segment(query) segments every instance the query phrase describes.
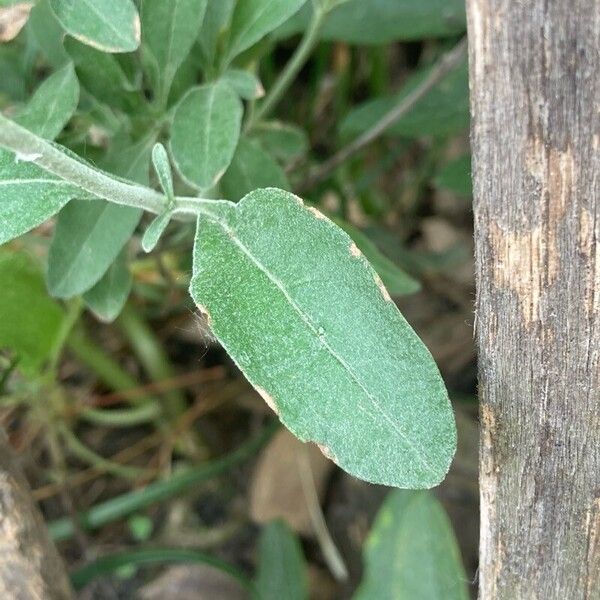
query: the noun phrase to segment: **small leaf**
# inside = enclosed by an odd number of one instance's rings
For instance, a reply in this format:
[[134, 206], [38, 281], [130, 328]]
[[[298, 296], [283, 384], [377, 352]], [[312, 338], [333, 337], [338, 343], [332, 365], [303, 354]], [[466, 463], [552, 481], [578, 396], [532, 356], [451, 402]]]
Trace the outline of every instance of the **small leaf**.
[[385, 286], [392, 296], [399, 296], [412, 294], [418, 292], [421, 288], [420, 283], [395, 264], [380, 251], [367, 235], [352, 225], [340, 219], [334, 218], [333, 221], [349, 235], [363, 254], [380, 276]]
[[27, 22], [31, 10], [33, 6], [33, 2], [17, 2], [7, 6], [0, 6], [0, 43], [5, 43], [11, 41], [16, 38]]
[[46, 79], [35, 92], [24, 108], [14, 120], [39, 136], [52, 140], [59, 134], [75, 112], [79, 101], [79, 84], [72, 64], [69, 63]]
[[140, 43], [140, 19], [136, 8], [132, 0], [50, 0], [51, 6], [56, 16], [66, 31], [81, 42], [104, 52], [131, 52], [137, 49]]
[[[327, 17], [320, 35], [321, 39], [333, 41], [341, 41], [356, 45], [373, 44], [382, 45], [401, 40], [407, 41], [450, 36], [462, 33], [466, 29], [465, 4], [463, 0], [378, 0], [347, 0], [340, 3]], [[280, 29], [276, 34], [282, 38], [304, 31], [308, 25], [311, 13], [310, 7], [306, 7]], [[324, 4], [328, 0], [317, 0]]]
[[131, 236], [141, 218], [141, 210], [99, 200], [89, 201], [74, 200], [61, 211], [58, 218], [53, 239], [49, 250], [47, 279], [49, 292], [55, 297], [68, 298], [82, 293], [90, 289], [100, 280]]
[[143, 50], [151, 56], [154, 84], [160, 98], [166, 102], [171, 85], [177, 71], [189, 53], [200, 32], [208, 0], [143, 0], [141, 13], [143, 44]]
[[259, 565], [256, 583], [258, 594], [261, 600], [307, 600], [309, 596], [308, 587], [308, 580], [305, 561], [300, 543], [296, 535], [281, 521], [273, 521], [263, 529], [259, 541]]
[[264, 96], [265, 91], [259, 79], [253, 74], [246, 70], [238, 69], [229, 69], [222, 75], [222, 80], [231, 86], [238, 94], [242, 98], [248, 100], [254, 100]]
[[439, 188], [447, 190], [459, 196], [466, 198], [470, 198], [472, 194], [471, 163], [471, 158], [470, 154], [466, 154], [455, 159], [446, 164], [438, 173], [434, 180], [435, 185]]
[[231, 87], [221, 82], [193, 88], [183, 97], [176, 110], [171, 130], [171, 150], [175, 165], [181, 176], [190, 184], [204, 190], [212, 188], [220, 179], [232, 160], [239, 138], [243, 108], [241, 102]]
[[280, 25], [297, 12], [306, 0], [244, 0], [237, 2], [232, 18], [227, 56], [228, 63], [239, 54], [257, 42]]
[[305, 155], [309, 147], [309, 141], [306, 132], [302, 129], [292, 124], [275, 121], [259, 123], [252, 130], [253, 137], [259, 141], [263, 148], [278, 159], [286, 163]]
[[232, 161], [221, 182], [222, 191], [227, 199], [236, 201], [255, 189], [267, 187], [276, 187], [284, 189], [290, 189], [290, 185], [284, 172], [275, 160], [270, 156], [255, 142], [246, 138], [241, 138]]
[[24, 253], [13, 252], [3, 249], [0, 253], [0, 281], [4, 282], [0, 290], [0, 347], [7, 347], [13, 351], [19, 360], [19, 367], [27, 373], [33, 374], [39, 370], [48, 358], [58, 335], [63, 319], [63, 313], [59, 305], [47, 296], [42, 273], [37, 264]]
[[[467, 62], [450, 73], [394, 125], [388, 129], [387, 134], [412, 138], [426, 136], [444, 137], [461, 131], [467, 128], [469, 123], [469, 96]], [[430, 73], [430, 69], [424, 69], [411, 76], [398, 94], [370, 100], [352, 109], [342, 121], [340, 127], [340, 136], [345, 139], [351, 139], [370, 129], [388, 112], [416, 88], [417, 88]]]
[[419, 600], [468, 600], [467, 581], [456, 540], [450, 523], [442, 507], [432, 494], [421, 491], [417, 492], [397, 490], [389, 494], [379, 512], [366, 544], [364, 557], [365, 576], [353, 600], [396, 600], [400, 598]]
[[122, 251], [106, 272], [99, 282], [86, 292], [83, 297], [85, 304], [95, 315], [102, 322], [111, 322], [115, 320], [121, 312], [126, 302], [132, 287], [132, 277], [128, 267], [127, 261], [126, 252]]
[[152, 160], [154, 168], [162, 188], [169, 201], [174, 200], [174, 193], [171, 167], [167, 153], [163, 145], [159, 143], [154, 145], [152, 152]]
[[256, 389], [274, 409], [283, 423], [301, 440], [319, 442], [324, 452], [349, 473], [368, 481], [400, 487], [421, 488], [437, 485], [447, 472], [456, 446], [456, 430], [448, 395], [432, 357], [391, 300], [379, 278], [346, 233], [314, 209], [307, 208], [298, 197], [280, 190], [256, 190], [218, 216], [199, 215], [190, 293], [201, 311], [206, 314], [211, 330]]
[[63, 180], [59, 179], [32, 163], [17, 159], [14, 154], [0, 149], [0, 245], [25, 233], [36, 227], [58, 212], [73, 198], [77, 196], [82, 197], [81, 189]]
[[172, 214], [170, 211], [166, 211], [155, 218], [147, 228], [142, 239], [142, 248], [147, 253], [151, 252], [156, 246], [160, 238], [170, 221]]

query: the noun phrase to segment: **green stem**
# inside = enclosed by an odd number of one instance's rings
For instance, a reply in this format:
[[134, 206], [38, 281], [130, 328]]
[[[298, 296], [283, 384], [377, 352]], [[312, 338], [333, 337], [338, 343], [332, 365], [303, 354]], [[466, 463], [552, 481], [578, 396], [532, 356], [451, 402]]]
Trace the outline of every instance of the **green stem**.
[[69, 303], [66, 316], [63, 320], [57, 335], [50, 355], [49, 370], [52, 374], [55, 372], [63, 350], [66, 343], [81, 314], [83, 308], [83, 304], [80, 297], [76, 297]]
[[[89, 529], [94, 529], [127, 516], [158, 502], [164, 501], [225, 472], [251, 457], [263, 447], [269, 440], [278, 427], [278, 423], [272, 423], [259, 434], [226, 456], [202, 465], [175, 473], [170, 479], [153, 483], [142, 489], [132, 491], [94, 506], [88, 511], [79, 516], [82, 527]], [[73, 536], [75, 529], [72, 519], [62, 518], [49, 523], [48, 526], [51, 537], [56, 541], [65, 540]]]
[[[164, 195], [150, 188], [123, 181], [88, 164], [71, 156], [57, 145], [37, 136], [4, 116], [0, 112], [0, 146], [14, 152], [18, 159], [31, 162], [62, 179], [71, 183], [86, 191], [93, 196], [118, 204], [140, 208], [156, 214], [162, 214], [167, 206], [167, 200]], [[199, 198], [183, 198], [175, 198], [175, 207], [174, 212], [195, 215], [202, 213], [215, 217], [224, 201]]]
[[249, 131], [254, 125], [268, 116], [277, 105], [308, 59], [312, 51], [318, 40], [319, 34], [328, 11], [326, 8], [315, 7], [311, 21], [298, 47], [263, 101], [253, 113], [246, 125], [246, 131]]
[[155, 403], [150, 403], [141, 406], [127, 409], [97, 409], [87, 408], [83, 410], [79, 416], [83, 420], [93, 424], [111, 427], [129, 427], [154, 421], [160, 417], [161, 411], [159, 406]]

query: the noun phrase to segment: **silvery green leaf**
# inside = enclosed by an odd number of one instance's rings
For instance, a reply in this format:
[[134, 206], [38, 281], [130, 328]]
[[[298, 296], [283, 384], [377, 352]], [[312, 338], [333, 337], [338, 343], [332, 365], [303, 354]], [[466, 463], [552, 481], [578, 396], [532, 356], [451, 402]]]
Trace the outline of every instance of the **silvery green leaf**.
[[72, 63], [69, 62], [45, 80], [38, 88], [22, 110], [16, 116], [15, 121], [40, 136], [49, 139], [53, 139], [59, 134], [75, 112], [79, 101], [79, 84]]
[[141, 30], [140, 19], [133, 0], [50, 0], [51, 6], [57, 18], [67, 32], [80, 41], [101, 51], [114, 53], [125, 52], [131, 52], [137, 49], [140, 43], [140, 36]]
[[232, 160], [239, 139], [243, 109], [240, 99], [230, 86], [222, 82], [217, 82], [192, 89], [184, 96], [177, 107], [171, 128], [171, 139], [170, 146], [175, 165], [182, 178], [190, 184], [202, 190], [207, 190], [213, 187], [220, 179]]
[[162, 234], [170, 221], [172, 214], [169, 210], [165, 212], [153, 219], [153, 220], [144, 233], [142, 240], [142, 247], [145, 252], [149, 253], [155, 248]]
[[278, 159], [284, 162], [289, 162], [304, 155], [308, 151], [309, 145], [309, 141], [306, 132], [301, 128], [293, 124], [276, 121], [270, 121], [257, 124], [252, 131], [252, 136], [259, 141], [263, 148]]
[[252, 73], [246, 70], [232, 68], [227, 70], [222, 76], [222, 80], [229, 84], [238, 94], [242, 98], [248, 100], [254, 100], [260, 98], [264, 95], [265, 91], [259, 79]]
[[427, 488], [438, 484], [447, 472], [456, 447], [456, 430], [451, 406], [442, 378], [429, 352], [400, 313], [376, 273], [347, 234], [315, 209], [306, 207], [300, 199], [279, 189], [256, 190], [218, 215], [199, 215], [190, 292], [212, 331], [255, 388], [278, 415], [281, 421], [301, 440], [319, 443], [324, 453], [352, 475], [375, 483], [408, 488]]
[[168, 199], [171, 200], [174, 198], [174, 192], [171, 168], [168, 156], [166, 150], [162, 144], [158, 143], [154, 145], [152, 152], [152, 160], [154, 168], [162, 188]]

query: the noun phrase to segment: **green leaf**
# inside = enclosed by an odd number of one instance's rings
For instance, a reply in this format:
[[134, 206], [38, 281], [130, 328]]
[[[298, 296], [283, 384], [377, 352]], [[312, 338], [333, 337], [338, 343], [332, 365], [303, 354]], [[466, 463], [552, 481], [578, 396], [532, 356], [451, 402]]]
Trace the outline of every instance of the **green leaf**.
[[48, 297], [45, 287], [43, 277], [38, 265], [28, 255], [1, 249], [0, 254], [0, 281], [5, 282], [0, 291], [0, 347], [9, 347], [19, 359], [19, 366], [29, 375], [38, 371], [49, 357], [63, 321], [63, 313], [59, 305]]
[[[325, 40], [347, 42], [353, 44], [386, 44], [400, 40], [407, 41], [450, 36], [462, 33], [466, 29], [465, 3], [461, 0], [349, 0], [343, 2], [328, 15], [321, 32], [321, 38]], [[276, 33], [280, 37], [286, 37], [304, 31], [308, 25], [311, 14], [310, 5], [306, 7]]]
[[381, 278], [385, 286], [392, 296], [408, 295], [418, 292], [421, 288], [420, 283], [396, 265], [380, 251], [367, 235], [349, 223], [339, 219], [335, 218], [331, 219], [348, 234]]
[[470, 154], [466, 154], [455, 159], [448, 163], [439, 171], [434, 180], [434, 184], [439, 188], [447, 190], [461, 197], [470, 198], [472, 194], [471, 163], [471, 158]]
[[168, 199], [172, 201], [174, 198], [174, 192], [171, 168], [167, 153], [163, 145], [159, 143], [154, 145], [152, 152], [152, 160], [154, 168], [162, 188]]
[[275, 121], [257, 123], [252, 132], [253, 137], [259, 141], [263, 148], [278, 159], [286, 163], [303, 156], [308, 151], [309, 145], [309, 141], [306, 132], [298, 126], [292, 124]]
[[69, 63], [49, 77], [40, 85], [21, 112], [16, 116], [15, 121], [40, 136], [52, 140], [59, 134], [75, 112], [79, 101], [79, 84], [72, 64]]
[[239, 138], [243, 108], [240, 100], [231, 87], [221, 82], [193, 88], [185, 95], [177, 107], [171, 129], [171, 152], [177, 169], [184, 180], [202, 190], [207, 190], [213, 187], [220, 179], [232, 160]]
[[447, 392], [431, 355], [397, 309], [376, 274], [346, 233], [317, 211], [305, 207], [300, 199], [282, 190], [256, 190], [219, 217], [199, 216], [190, 294], [206, 316], [214, 334], [264, 399], [275, 409], [281, 420], [300, 440], [317, 442], [336, 463], [353, 475], [368, 481], [400, 487], [419, 488], [430, 487], [440, 482], [448, 470], [456, 445], [456, 430]]
[[159, 97], [166, 103], [171, 85], [177, 71], [189, 53], [200, 32], [208, 0], [144, 0], [141, 11], [143, 50], [150, 55], [154, 85]]
[[0, 149], [0, 245], [25, 233], [36, 227], [58, 212], [73, 198], [82, 194], [78, 187], [55, 177], [46, 171], [27, 161], [18, 159], [11, 153]]
[[123, 250], [98, 282], [84, 294], [83, 298], [86, 305], [95, 315], [100, 321], [107, 322], [111, 322], [115, 320], [121, 312], [126, 302], [131, 290], [132, 284], [132, 277], [128, 266], [126, 252]]
[[[412, 138], [429, 135], [437, 137], [444, 137], [461, 131], [467, 128], [469, 123], [469, 102], [468, 71], [465, 63], [450, 73], [393, 126], [389, 128], [388, 134]], [[399, 94], [370, 100], [354, 108], [344, 119], [340, 126], [341, 137], [347, 139], [354, 138], [371, 128], [388, 112], [417, 87], [429, 75], [429, 69], [424, 69], [412, 75]]]
[[306, 0], [244, 0], [237, 2], [231, 21], [230, 34], [227, 55], [227, 62], [231, 61], [236, 56], [257, 42], [280, 25], [297, 12]]
[[35, 5], [32, 10], [26, 27], [31, 34], [34, 41], [50, 65], [56, 68], [62, 67], [69, 59], [63, 45], [64, 31], [50, 7], [49, 0], [39, 0]]
[[219, 43], [224, 36], [229, 26], [235, 4], [235, 0], [219, 0], [218, 2], [212, 1], [208, 2], [207, 8], [199, 39], [200, 46], [202, 51], [204, 63], [209, 71], [214, 65]]
[[259, 565], [256, 583], [258, 594], [261, 600], [307, 600], [309, 596], [306, 566], [300, 543], [296, 535], [282, 521], [273, 521], [263, 528], [259, 541]]
[[131, 52], [137, 49], [140, 43], [140, 19], [136, 8], [132, 0], [50, 0], [51, 6], [57, 18], [68, 33], [83, 43], [104, 52]]
[[238, 94], [242, 98], [248, 100], [254, 100], [264, 96], [265, 91], [258, 77], [246, 70], [238, 69], [229, 69], [222, 75], [222, 81], [230, 85]]
[[172, 215], [171, 211], [167, 211], [157, 216], [151, 223], [146, 230], [142, 239], [142, 247], [145, 252], [149, 253], [155, 248], [159, 240], [170, 221]]
[[369, 535], [365, 550], [365, 573], [364, 578], [355, 596], [354, 600], [395, 600], [399, 599], [422, 600], [468, 600], [467, 579], [452, 528], [443, 508], [431, 493], [396, 490], [388, 496]]
[[73, 61], [81, 85], [93, 96], [98, 100], [110, 106], [126, 111], [133, 105], [135, 88], [129, 80], [115, 56], [98, 51], [71, 38], [67, 38], [64, 44], [66, 50]]
[[76, 200], [66, 206], [59, 215], [53, 239], [49, 250], [47, 282], [50, 293], [55, 297], [68, 298], [82, 293], [90, 289], [100, 280], [131, 236], [141, 218], [141, 210], [98, 200], [92, 202]]
[[290, 189], [290, 185], [284, 172], [277, 162], [254, 141], [241, 138], [232, 161], [221, 182], [221, 188], [226, 198], [230, 200], [239, 200], [248, 193], [258, 188], [271, 187]]

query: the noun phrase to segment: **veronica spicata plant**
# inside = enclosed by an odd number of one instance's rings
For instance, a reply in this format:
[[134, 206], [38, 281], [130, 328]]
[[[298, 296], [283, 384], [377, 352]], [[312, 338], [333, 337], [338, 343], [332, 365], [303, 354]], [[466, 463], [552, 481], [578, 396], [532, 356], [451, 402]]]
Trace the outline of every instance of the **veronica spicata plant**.
[[[285, 426], [300, 439], [317, 443], [326, 455], [350, 473], [367, 481], [407, 488], [428, 488], [442, 481], [457, 446], [454, 421], [445, 385], [429, 352], [400, 313], [390, 295], [415, 292], [419, 284], [385, 261], [360, 233], [340, 226], [290, 191], [288, 173], [309, 143], [299, 127], [268, 119], [310, 54], [328, 17], [344, 0], [157, 0], [97, 0], [91, 1], [43, 0], [34, 7], [28, 28], [54, 70], [25, 105], [0, 120], [0, 243], [4, 244], [58, 215], [48, 254], [47, 285], [50, 295], [62, 299], [80, 296], [90, 310], [107, 322], [117, 317], [132, 289], [126, 245], [139, 229], [143, 212], [156, 215], [143, 234], [142, 248], [151, 252], [170, 223], [196, 222], [190, 294], [217, 339]], [[266, 95], [256, 73], [266, 37], [301, 10], [311, 15], [295, 54]], [[103, 151], [85, 153], [85, 141], [92, 133], [108, 140]]]

